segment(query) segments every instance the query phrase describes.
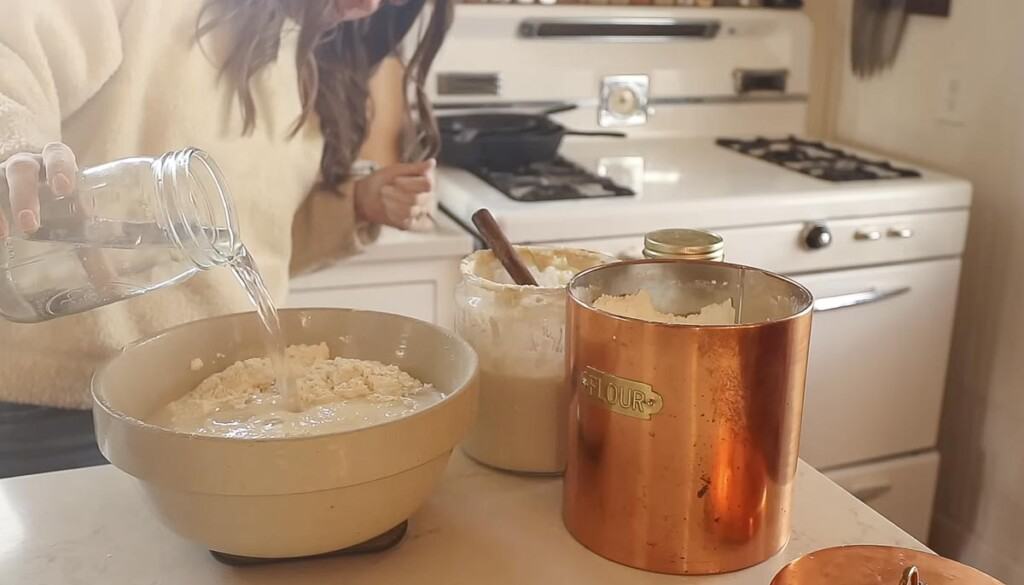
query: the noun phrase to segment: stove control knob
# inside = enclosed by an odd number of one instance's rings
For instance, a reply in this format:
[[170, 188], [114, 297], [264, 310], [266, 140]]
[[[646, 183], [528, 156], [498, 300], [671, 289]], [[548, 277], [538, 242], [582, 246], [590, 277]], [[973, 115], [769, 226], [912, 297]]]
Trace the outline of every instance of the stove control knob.
[[635, 91], [629, 87], [623, 86], [611, 90], [608, 97], [608, 109], [610, 113], [618, 116], [627, 117], [633, 114], [637, 111], [639, 99]]
[[804, 233], [804, 244], [810, 249], [814, 250], [826, 248], [832, 243], [833, 238], [831, 230], [825, 224], [815, 223], [808, 226]]

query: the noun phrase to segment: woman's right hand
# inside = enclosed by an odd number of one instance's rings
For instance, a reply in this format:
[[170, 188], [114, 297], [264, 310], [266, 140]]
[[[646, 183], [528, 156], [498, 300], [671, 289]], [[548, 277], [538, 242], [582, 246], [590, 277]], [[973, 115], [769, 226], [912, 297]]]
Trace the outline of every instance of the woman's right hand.
[[44, 180], [52, 193], [59, 196], [73, 193], [78, 170], [74, 154], [68, 146], [62, 143], [53, 142], [46, 145], [41, 154], [19, 153], [13, 155], [0, 165], [0, 172], [6, 180], [11, 212], [9, 218], [0, 212], [0, 238], [6, 238], [15, 230], [27, 235], [33, 233], [40, 228], [40, 215], [39, 192], [40, 182]]
[[371, 223], [387, 225], [404, 230], [410, 229], [418, 218], [429, 212], [433, 198], [433, 171], [437, 162], [433, 159], [423, 161], [391, 164], [380, 169], [366, 177], [355, 181], [355, 205], [357, 216]]

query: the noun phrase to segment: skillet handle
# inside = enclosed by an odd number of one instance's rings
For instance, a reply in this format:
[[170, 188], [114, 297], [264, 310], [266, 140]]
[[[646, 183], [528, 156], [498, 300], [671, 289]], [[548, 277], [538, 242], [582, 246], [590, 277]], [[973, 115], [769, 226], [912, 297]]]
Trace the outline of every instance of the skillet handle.
[[562, 134], [564, 135], [586, 136], [611, 137], [625, 138], [627, 136], [625, 133], [617, 131], [590, 131], [566, 130]]
[[565, 112], [574, 110], [578, 108], [577, 104], [569, 103], [564, 103], [551, 107], [547, 108], [541, 111], [538, 115], [543, 116], [548, 116]]

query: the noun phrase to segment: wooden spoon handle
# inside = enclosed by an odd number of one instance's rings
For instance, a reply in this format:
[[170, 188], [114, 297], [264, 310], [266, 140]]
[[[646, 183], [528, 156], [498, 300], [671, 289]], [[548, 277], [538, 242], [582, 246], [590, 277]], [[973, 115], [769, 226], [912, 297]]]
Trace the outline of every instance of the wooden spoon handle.
[[480, 209], [473, 214], [472, 220], [484, 241], [493, 252], [516, 284], [521, 285], [538, 286], [537, 282], [514, 249], [491, 213], [486, 209]]

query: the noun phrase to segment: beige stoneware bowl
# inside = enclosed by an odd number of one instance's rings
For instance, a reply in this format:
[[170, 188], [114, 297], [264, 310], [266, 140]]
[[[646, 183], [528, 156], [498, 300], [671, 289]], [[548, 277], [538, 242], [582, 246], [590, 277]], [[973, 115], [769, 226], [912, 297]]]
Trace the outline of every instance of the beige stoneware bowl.
[[[405, 417], [361, 429], [310, 437], [279, 439], [230, 439], [175, 432], [142, 422], [163, 405], [191, 390], [204, 378], [238, 360], [263, 354], [261, 328], [253, 312], [187, 323], [130, 346], [95, 373], [92, 386], [97, 438], [101, 451], [117, 467], [138, 479], [163, 522], [177, 533], [214, 551], [251, 557], [276, 558], [311, 555], [338, 550], [375, 537], [407, 519], [428, 497], [445, 469], [451, 450], [463, 438], [475, 416], [477, 396], [477, 358], [471, 347], [455, 335], [439, 327], [398, 315], [341, 309], [282, 310], [281, 322], [289, 343], [328, 343], [333, 355], [392, 363], [447, 394], [441, 402]], [[198, 356], [204, 366], [194, 372], [189, 363]]]

